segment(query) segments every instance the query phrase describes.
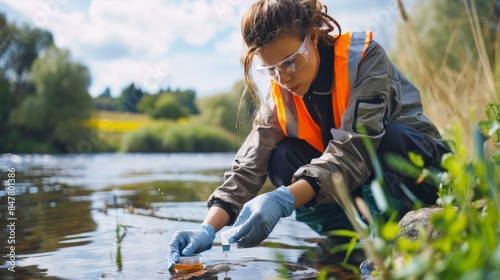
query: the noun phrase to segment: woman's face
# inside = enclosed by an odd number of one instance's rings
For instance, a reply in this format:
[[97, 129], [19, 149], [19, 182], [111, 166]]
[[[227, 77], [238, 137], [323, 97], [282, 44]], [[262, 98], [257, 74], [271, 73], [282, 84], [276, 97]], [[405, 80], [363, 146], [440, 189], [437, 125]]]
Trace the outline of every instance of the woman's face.
[[319, 67], [319, 54], [316, 47], [317, 45], [318, 37], [312, 34], [303, 39], [299, 37], [282, 34], [270, 43], [270, 44], [257, 54], [261, 62], [261, 66], [257, 67], [257, 70], [264, 72], [286, 89], [295, 95], [301, 97], [305, 95], [312, 83], [316, 78]]

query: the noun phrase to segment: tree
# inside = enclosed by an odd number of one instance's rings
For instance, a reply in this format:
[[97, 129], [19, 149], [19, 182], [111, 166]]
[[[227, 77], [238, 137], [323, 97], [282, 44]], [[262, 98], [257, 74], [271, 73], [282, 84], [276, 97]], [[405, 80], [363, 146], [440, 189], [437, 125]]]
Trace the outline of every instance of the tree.
[[[180, 104], [188, 110], [189, 114], [198, 114], [199, 112], [195, 104], [196, 94], [197, 93], [193, 90], [183, 90], [185, 91], [181, 91], [171, 92], [171, 94], [175, 95], [175, 97]], [[168, 90], [167, 93], [169, 93]]]
[[4, 15], [0, 13], [0, 77], [6, 80], [10, 83], [7, 93], [3, 91], [2, 95], [7, 95], [5, 106], [6, 110], [0, 116], [0, 123], [5, 123], [8, 118], [11, 109], [16, 107], [21, 101], [25, 95], [29, 95], [33, 90], [28, 83], [29, 71], [35, 59], [48, 47], [53, 45], [53, 38], [51, 32], [37, 28], [33, 28], [27, 25], [19, 27], [13, 24], [8, 23]]
[[98, 110], [103, 110], [114, 111], [118, 109], [117, 100], [116, 98], [112, 98], [111, 95], [111, 91], [108, 86], [100, 95], [93, 100], [94, 102], [94, 108]]
[[231, 132], [237, 131], [239, 136], [245, 137], [252, 128], [251, 119], [256, 107], [249, 98], [243, 100], [240, 108], [240, 101], [243, 90], [243, 81], [241, 81], [236, 83], [230, 91], [223, 93], [206, 97], [200, 100], [199, 103], [201, 110], [202, 119], [209, 124], [220, 126]]
[[154, 113], [155, 107], [155, 103], [157, 102], [159, 94], [153, 95], [147, 94], [146, 93], [137, 105], [137, 110], [144, 113], [148, 114], [152, 117]]
[[119, 110], [123, 111], [134, 112], [138, 112], [137, 107], [137, 105], [140, 101], [144, 95], [143, 91], [142, 90], [135, 87], [134, 83], [132, 83], [124, 89], [123, 90], [118, 100], [118, 104]]
[[98, 97], [105, 98], [111, 98], [111, 91], [109, 87], [105, 87], [107, 88], [99, 95], [98, 96]]
[[50, 47], [45, 51], [44, 55], [36, 59], [32, 67], [30, 76], [35, 88], [35, 93], [25, 98], [17, 109], [11, 113], [10, 122], [14, 126], [23, 128], [53, 143], [62, 150], [69, 145], [76, 145], [82, 138], [83, 130], [82, 121], [90, 117], [92, 108], [92, 99], [87, 91], [91, 80], [88, 68], [79, 63], [71, 61], [69, 52], [55, 47]]
[[[0, 121], [4, 116], [8, 116], [10, 109], [8, 105], [9, 103], [10, 94], [9, 91], [10, 84], [7, 80], [0, 76]], [[4, 123], [0, 122], [0, 129], [2, 128], [1, 127]]]
[[[199, 113], [195, 103], [196, 93], [192, 90], [187, 90], [183, 91], [177, 90], [175, 91], [164, 91], [153, 95], [145, 94], [137, 106], [138, 111], [146, 113], [154, 118], [162, 118], [175, 119], [186, 116]], [[178, 108], [172, 108], [175, 104]]]
[[152, 117], [155, 118], [171, 119], [176, 120], [180, 118], [188, 116], [188, 112], [186, 108], [179, 104], [178, 100], [173, 95], [167, 94], [161, 94], [158, 98], [154, 106]]

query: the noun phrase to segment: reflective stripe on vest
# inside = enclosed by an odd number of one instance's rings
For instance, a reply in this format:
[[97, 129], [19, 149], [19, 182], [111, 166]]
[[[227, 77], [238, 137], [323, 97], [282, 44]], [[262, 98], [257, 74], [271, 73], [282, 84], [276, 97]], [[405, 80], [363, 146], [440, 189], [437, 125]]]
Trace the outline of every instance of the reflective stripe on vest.
[[[334, 126], [338, 129], [341, 125], [342, 116], [347, 107], [351, 88], [355, 87], [359, 63], [363, 57], [373, 35], [369, 32], [351, 32], [343, 34], [337, 39], [334, 45], [334, 85], [332, 95], [332, 105], [334, 120]], [[271, 81], [271, 91], [273, 99], [276, 105], [278, 118], [281, 128], [287, 137], [303, 139], [320, 152], [324, 152], [324, 144], [322, 139], [321, 130], [319, 126], [310, 115], [302, 98], [287, 92], [283, 95], [280, 85], [274, 81]]]

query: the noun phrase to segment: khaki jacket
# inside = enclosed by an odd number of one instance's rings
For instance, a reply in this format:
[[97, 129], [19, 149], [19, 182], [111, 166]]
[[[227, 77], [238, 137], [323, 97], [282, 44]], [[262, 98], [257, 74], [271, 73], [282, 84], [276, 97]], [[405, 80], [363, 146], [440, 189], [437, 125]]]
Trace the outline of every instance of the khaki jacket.
[[[317, 203], [327, 203], [334, 202], [331, 174], [336, 173], [342, 175], [347, 186], [352, 190], [365, 183], [372, 172], [372, 164], [359, 131], [360, 126], [364, 127], [376, 150], [384, 134], [384, 126], [390, 122], [399, 122], [413, 127], [436, 140], [441, 138], [438, 131], [428, 118], [423, 113], [419, 91], [405, 78], [391, 62], [384, 50], [376, 41], [370, 41], [364, 56], [358, 65], [358, 74], [351, 88], [347, 107], [342, 117], [342, 122], [339, 128], [330, 130], [334, 139], [329, 142], [322, 156], [301, 167], [295, 172], [293, 180], [301, 176], [307, 176], [315, 178], [321, 189], [316, 197]], [[233, 212], [238, 215], [244, 203], [256, 196], [267, 178], [268, 162], [272, 151], [285, 136], [278, 121], [276, 106], [269, 92], [261, 108], [253, 129], [237, 153], [230, 170], [225, 173], [223, 184], [215, 190], [208, 200], [209, 204], [214, 199], [219, 199], [231, 204]]]

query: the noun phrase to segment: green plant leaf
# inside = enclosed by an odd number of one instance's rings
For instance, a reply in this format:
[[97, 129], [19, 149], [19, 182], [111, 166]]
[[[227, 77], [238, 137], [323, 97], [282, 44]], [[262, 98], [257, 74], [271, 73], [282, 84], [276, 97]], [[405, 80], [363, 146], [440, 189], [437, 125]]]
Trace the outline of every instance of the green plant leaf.
[[408, 155], [411, 162], [416, 166], [421, 168], [424, 167], [424, 162], [421, 155], [415, 153], [410, 151]]
[[441, 160], [441, 165], [444, 169], [448, 171], [449, 174], [456, 174], [460, 172], [460, 167], [454, 154], [450, 153], [444, 154]]
[[349, 244], [348, 245], [346, 252], [345, 259], [344, 257], [343, 263], [347, 263], [349, 258], [353, 251], [355, 249], [360, 247], [357, 241], [358, 241], [357, 238], [352, 238]]
[[398, 235], [399, 229], [397, 222], [391, 221], [383, 225], [381, 233], [382, 237], [386, 240], [393, 240]]
[[422, 240], [411, 240], [407, 238], [399, 238], [397, 241], [397, 245], [399, 249], [400, 252], [405, 252], [409, 254], [411, 254], [417, 252], [421, 249], [423, 243]]
[[329, 231], [328, 230], [327, 235], [332, 236], [340, 236], [345, 237], [358, 238], [359, 236], [359, 234], [357, 232], [349, 230], [339, 229], [341, 230], [335, 230]]
[[461, 233], [465, 228], [467, 225], [467, 218], [463, 215], [459, 215], [452, 221], [450, 221], [448, 227], [447, 225], [447, 230], [449, 234], [453, 235], [454, 234], [461, 234]]
[[499, 152], [495, 152], [491, 157], [493, 161], [495, 164], [496, 165], [500, 165], [500, 150]]
[[387, 211], [388, 209], [388, 203], [384, 192], [382, 186], [378, 180], [377, 179], [372, 181], [371, 185], [371, 189], [375, 202], [376, 203], [379, 210], [383, 213]]
[[333, 255], [339, 252], [348, 251], [349, 247], [350, 247], [350, 243], [346, 243], [344, 244], [338, 245], [330, 249], [329, 253]]

